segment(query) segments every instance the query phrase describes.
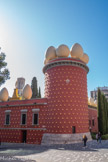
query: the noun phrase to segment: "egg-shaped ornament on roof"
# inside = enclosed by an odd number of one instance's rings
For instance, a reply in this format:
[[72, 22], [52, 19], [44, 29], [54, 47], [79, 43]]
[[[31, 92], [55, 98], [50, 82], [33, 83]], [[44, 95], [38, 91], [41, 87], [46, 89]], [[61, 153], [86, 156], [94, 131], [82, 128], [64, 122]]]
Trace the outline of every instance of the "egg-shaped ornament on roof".
[[97, 107], [97, 100], [95, 100], [94, 103]]
[[56, 50], [56, 55], [59, 57], [68, 57], [70, 53], [70, 51], [67, 45], [63, 45], [63, 44], [59, 46]]
[[93, 105], [94, 103], [94, 98], [91, 97], [90, 100], [90, 104]]
[[31, 99], [32, 95], [32, 90], [30, 86], [30, 85], [27, 84], [24, 88], [23, 93], [23, 97], [26, 99]]
[[44, 61], [44, 65], [45, 65], [49, 62], [48, 61], [46, 58]]
[[85, 52], [81, 58], [80, 57], [81, 61], [82, 61], [87, 64], [89, 61], [89, 57]]
[[71, 57], [80, 59], [83, 55], [83, 49], [81, 45], [77, 43], [76, 43], [71, 47], [70, 51]]
[[9, 96], [8, 90], [5, 88], [3, 88], [0, 92], [0, 100], [6, 102], [8, 100]]
[[46, 50], [45, 54], [45, 58], [48, 60], [51, 60], [57, 57], [56, 55], [56, 51], [55, 47], [51, 46]]

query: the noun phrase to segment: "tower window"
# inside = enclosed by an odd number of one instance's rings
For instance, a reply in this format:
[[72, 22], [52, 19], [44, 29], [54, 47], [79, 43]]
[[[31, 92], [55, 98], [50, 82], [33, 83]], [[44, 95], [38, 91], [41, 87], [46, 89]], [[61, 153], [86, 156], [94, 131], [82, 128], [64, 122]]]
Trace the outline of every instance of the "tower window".
[[74, 126], [72, 126], [72, 133], [76, 133], [76, 127]]
[[94, 118], [92, 121], [92, 125], [94, 126], [95, 125], [94, 122]]
[[89, 126], [91, 126], [91, 120], [89, 120]]

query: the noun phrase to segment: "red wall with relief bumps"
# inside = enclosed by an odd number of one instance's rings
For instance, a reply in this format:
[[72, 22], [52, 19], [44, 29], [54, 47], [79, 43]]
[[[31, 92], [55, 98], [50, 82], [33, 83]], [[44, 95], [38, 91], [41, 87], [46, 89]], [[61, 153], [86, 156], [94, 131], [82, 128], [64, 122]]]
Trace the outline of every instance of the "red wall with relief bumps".
[[[98, 132], [98, 115], [97, 108], [94, 108], [93, 106], [93, 108], [89, 106], [88, 105], [89, 115], [89, 127], [91, 130], [91, 132]], [[94, 119], [94, 123], [93, 125], [93, 121]]]
[[[47, 132], [50, 133], [71, 134], [72, 132], [72, 126], [76, 126], [76, 133], [90, 132], [89, 131], [88, 107], [87, 94], [87, 71], [84, 69], [80, 67], [74, 66], [69, 65], [71, 66], [63, 65], [65, 66], [58, 66], [50, 68], [45, 71], [45, 96], [48, 100], [48, 108], [46, 116], [47, 116], [46, 127], [47, 125]], [[68, 60], [72, 60], [71, 58], [69, 59], [68, 57]]]
[[[44, 132], [46, 131], [44, 130], [45, 124], [45, 119], [47, 107], [47, 99], [43, 99], [45, 98], [41, 99], [35, 99], [27, 100], [17, 101], [1, 102], [0, 105], [0, 138], [2, 142], [20, 143], [22, 143], [23, 137], [23, 131], [27, 130], [26, 139], [26, 143], [35, 144], [41, 144], [42, 137]], [[39, 109], [39, 121], [38, 125], [33, 125], [32, 120], [33, 122], [33, 114], [32, 110], [35, 109]], [[21, 110], [23, 110], [26, 109], [27, 111], [27, 121], [25, 125], [21, 125]], [[8, 125], [5, 124], [5, 112], [7, 111], [10, 110], [10, 124]], [[45, 102], [45, 106], [44, 104]]]

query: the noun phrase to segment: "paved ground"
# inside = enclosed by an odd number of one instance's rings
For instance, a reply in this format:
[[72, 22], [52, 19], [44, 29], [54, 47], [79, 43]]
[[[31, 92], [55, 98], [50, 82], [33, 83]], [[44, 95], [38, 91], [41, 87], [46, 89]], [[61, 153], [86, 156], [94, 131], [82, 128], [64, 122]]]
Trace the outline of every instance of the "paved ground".
[[32, 145], [28, 145], [26, 144], [21, 146], [21, 145], [17, 146], [13, 145], [10, 146], [6, 145], [1, 145], [0, 148], [0, 162], [108, 162], [108, 140], [106, 141], [102, 141], [102, 143], [100, 144], [95, 141], [93, 141], [87, 142], [87, 147], [85, 148], [83, 147], [83, 143], [72, 144], [58, 145], [48, 146]]

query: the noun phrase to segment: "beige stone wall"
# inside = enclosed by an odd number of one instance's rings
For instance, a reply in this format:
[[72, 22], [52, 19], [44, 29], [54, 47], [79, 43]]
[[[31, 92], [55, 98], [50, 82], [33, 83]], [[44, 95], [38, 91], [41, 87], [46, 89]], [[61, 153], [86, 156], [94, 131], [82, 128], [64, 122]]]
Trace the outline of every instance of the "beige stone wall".
[[88, 139], [88, 141], [92, 140], [90, 132], [86, 132], [84, 133], [69, 134], [52, 134], [46, 133], [43, 135], [41, 144], [43, 145], [47, 145], [50, 144], [48, 145], [53, 144], [69, 144], [73, 143], [82, 142], [83, 135], [86, 134], [86, 135]]

